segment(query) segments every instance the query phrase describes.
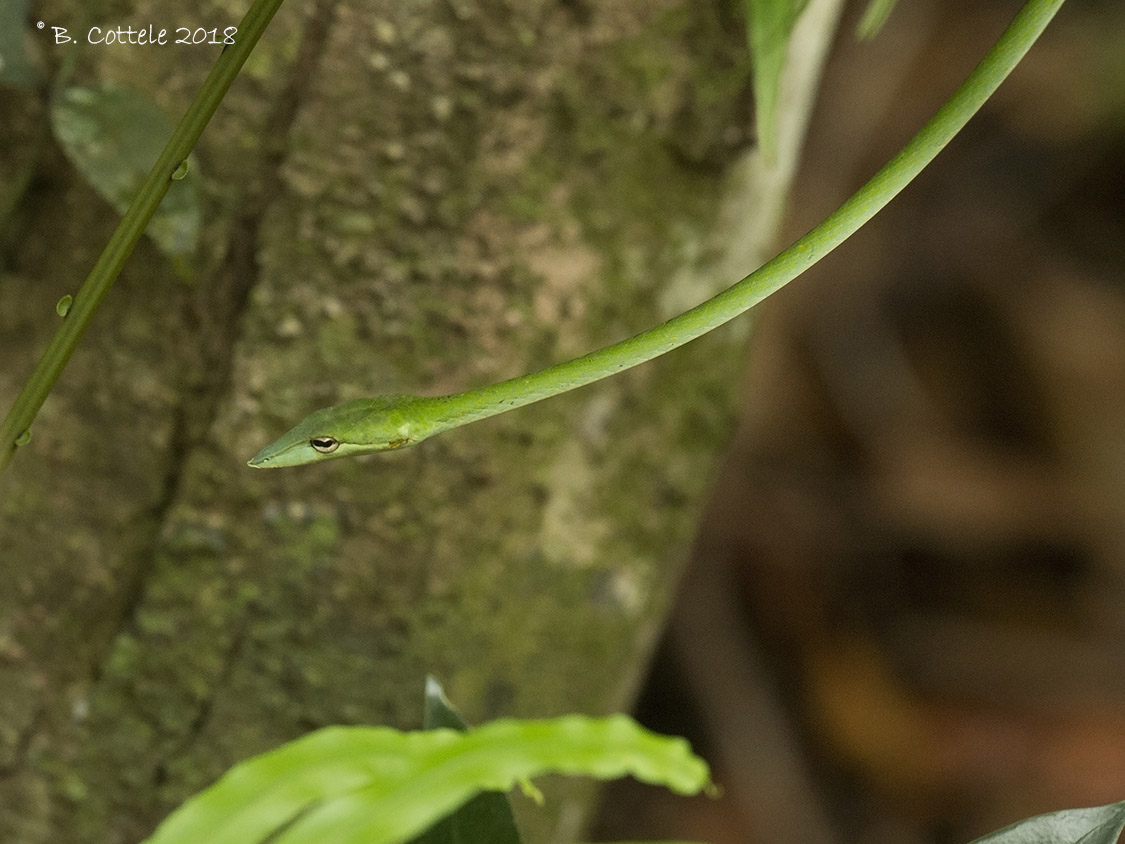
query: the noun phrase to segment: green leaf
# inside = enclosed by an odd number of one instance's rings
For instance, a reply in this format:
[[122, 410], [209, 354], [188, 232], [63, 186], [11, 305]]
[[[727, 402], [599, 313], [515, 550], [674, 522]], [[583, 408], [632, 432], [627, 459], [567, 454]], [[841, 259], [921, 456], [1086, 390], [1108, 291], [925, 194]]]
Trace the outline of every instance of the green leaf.
[[973, 844], [1079, 844], [1115, 844], [1125, 826], [1125, 801], [1094, 808], [1064, 810], [1029, 818], [976, 840]]
[[749, 44], [753, 61], [753, 81], [758, 139], [763, 154], [772, 159], [776, 154], [777, 136], [777, 113], [780, 83], [786, 59], [789, 39], [797, 19], [806, 4], [806, 0], [745, 0]]
[[[53, 100], [51, 110], [53, 131], [68, 158], [94, 188], [120, 213], [124, 213], [174, 129], [159, 109], [133, 89], [110, 84], [95, 88], [69, 87]], [[181, 258], [193, 254], [198, 240], [201, 218], [198, 167], [193, 157], [183, 177], [172, 185], [146, 231], [167, 255]]]
[[7, 0], [0, 4], [0, 84], [15, 87], [28, 87], [34, 85], [38, 78], [38, 74], [27, 58], [25, 47], [26, 30], [25, 25], [28, 7], [28, 0]]
[[692, 754], [686, 740], [655, 735], [622, 714], [601, 719], [573, 716], [541, 721], [500, 720], [463, 732], [445, 729], [407, 733], [380, 727], [329, 727], [237, 765], [216, 784], [187, 802], [160, 826], [145, 844], [256, 844], [272, 834], [271, 844], [397, 844], [418, 834], [480, 790], [507, 791], [520, 779], [550, 772], [588, 775], [607, 780], [629, 774], [642, 781], [665, 786], [680, 794], [694, 794], [710, 786], [707, 764]]
[[881, 30], [898, 0], [871, 0], [857, 26], [857, 37], [861, 40], [867, 40], [873, 38]]
[[[478, 794], [448, 816], [440, 820], [415, 840], [415, 844], [521, 844], [521, 840], [507, 796], [503, 792], [489, 791]], [[441, 686], [433, 677], [427, 677], [425, 690], [423, 727], [428, 730], [447, 728], [463, 732], [468, 729], [466, 724], [447, 699]]]
[[446, 728], [461, 731], [467, 730], [468, 726], [446, 697], [443, 688], [435, 678], [428, 676], [426, 680], [424, 700], [423, 728], [427, 730]]

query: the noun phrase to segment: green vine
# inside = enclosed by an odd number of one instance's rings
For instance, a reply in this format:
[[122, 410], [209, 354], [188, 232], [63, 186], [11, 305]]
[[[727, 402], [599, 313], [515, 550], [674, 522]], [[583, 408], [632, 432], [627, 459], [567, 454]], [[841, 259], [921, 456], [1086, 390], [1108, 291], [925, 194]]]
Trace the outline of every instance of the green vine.
[[255, 0], [238, 26], [235, 43], [224, 49], [88, 276], [73, 300], [56, 333], [0, 426], [0, 474], [8, 467], [17, 448], [30, 440], [32, 423], [66, 365], [99, 306], [118, 276], [164, 197], [181, 165], [185, 161], [251, 52], [281, 4], [282, 0]]

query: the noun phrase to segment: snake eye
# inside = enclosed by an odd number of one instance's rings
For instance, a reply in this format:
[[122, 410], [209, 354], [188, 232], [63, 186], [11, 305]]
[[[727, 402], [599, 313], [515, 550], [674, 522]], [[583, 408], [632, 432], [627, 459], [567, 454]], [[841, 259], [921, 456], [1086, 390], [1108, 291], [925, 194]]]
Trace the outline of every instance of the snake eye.
[[339, 441], [332, 437], [326, 436], [312, 438], [309, 442], [312, 447], [318, 452], [324, 454], [328, 454], [334, 452], [339, 446]]

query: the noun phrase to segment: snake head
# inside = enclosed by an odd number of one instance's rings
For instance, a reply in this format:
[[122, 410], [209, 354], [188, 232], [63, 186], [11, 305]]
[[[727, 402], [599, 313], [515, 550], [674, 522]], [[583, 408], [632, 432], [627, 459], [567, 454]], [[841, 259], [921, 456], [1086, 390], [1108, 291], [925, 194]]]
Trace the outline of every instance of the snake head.
[[352, 401], [315, 411], [248, 461], [248, 465], [255, 468], [278, 468], [313, 463], [345, 456], [396, 449], [410, 445], [423, 439], [430, 434], [417, 424], [419, 406], [430, 400], [409, 395], [384, 395]]

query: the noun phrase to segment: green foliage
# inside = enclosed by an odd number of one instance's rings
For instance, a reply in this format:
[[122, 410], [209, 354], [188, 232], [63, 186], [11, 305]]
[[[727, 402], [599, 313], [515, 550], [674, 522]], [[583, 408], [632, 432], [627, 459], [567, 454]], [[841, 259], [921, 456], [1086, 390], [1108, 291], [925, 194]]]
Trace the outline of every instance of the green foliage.
[[539, 721], [500, 720], [463, 732], [449, 729], [409, 732], [377, 727], [328, 727], [237, 765], [214, 785], [183, 805], [167, 819], [145, 844], [253, 844], [267, 838], [274, 844], [397, 844], [421, 832], [480, 791], [506, 791], [521, 779], [550, 772], [587, 775], [607, 779], [629, 774], [645, 782], [663, 785], [678, 793], [693, 794], [710, 787], [707, 764], [692, 754], [685, 740], [654, 735], [623, 715], [599, 719], [575, 716]]
[[[476, 795], [451, 814], [441, 819], [415, 840], [416, 844], [521, 844], [521, 840], [507, 796], [500, 791], [485, 791]], [[423, 726], [425, 730], [448, 729], [464, 732], [467, 726], [445, 696], [440, 684], [434, 678], [427, 678], [425, 694]]]
[[[62, 91], [52, 102], [51, 115], [54, 133], [68, 158], [94, 188], [120, 213], [125, 213], [153, 164], [158, 158], [173, 128], [158, 107], [131, 88], [106, 83], [96, 88], [71, 87]], [[199, 181], [195, 168], [182, 166], [171, 176], [176, 179], [148, 226], [148, 233], [165, 253], [173, 257], [188, 257], [195, 252], [201, 224]]]
[[881, 30], [898, 0], [871, 0], [857, 26], [857, 36], [862, 40], [873, 38]]
[[1030, 818], [978, 839], [972, 844], [1080, 844], [1115, 844], [1125, 826], [1125, 801], [1100, 807], [1059, 811]]
[[778, 101], [781, 77], [785, 63], [789, 38], [796, 22], [807, 0], [745, 0], [749, 44], [753, 61], [753, 80], [758, 138], [763, 154], [771, 158], [776, 155]]
[[25, 22], [28, 6], [28, 0], [5, 0], [0, 6], [0, 85], [19, 87], [32, 86], [38, 79], [38, 74], [28, 60], [24, 44], [25, 32]]
[[[685, 740], [654, 735], [623, 715], [599, 719], [574, 716], [542, 721], [503, 720], [469, 730], [432, 677], [426, 683], [424, 731], [409, 733], [386, 728], [329, 727], [235, 766], [220, 781], [183, 805], [143, 844], [261, 844], [396, 844], [410, 839], [412, 844], [522, 844], [505, 792], [524, 778], [550, 772], [589, 775], [605, 779], [631, 774], [645, 782], [664, 785], [685, 795], [711, 788], [707, 766], [690, 752]], [[1115, 844], [1125, 825], [1125, 802], [1100, 807], [1060, 811], [1033, 817], [976, 840], [973, 844]]]

